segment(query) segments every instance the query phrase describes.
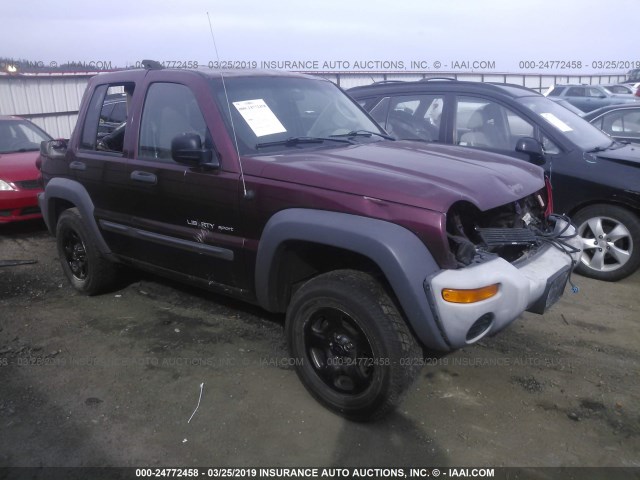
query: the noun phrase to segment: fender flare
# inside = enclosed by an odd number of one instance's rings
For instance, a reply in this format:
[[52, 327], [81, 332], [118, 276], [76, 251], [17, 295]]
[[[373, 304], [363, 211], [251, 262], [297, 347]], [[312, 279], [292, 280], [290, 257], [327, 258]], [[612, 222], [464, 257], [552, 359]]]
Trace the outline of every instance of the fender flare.
[[281, 211], [272, 216], [265, 226], [258, 246], [255, 275], [256, 296], [260, 305], [268, 311], [282, 311], [277, 302], [277, 283], [275, 263], [286, 241], [305, 241], [345, 249], [365, 256], [378, 265], [394, 292], [408, 321], [421, 342], [430, 348], [446, 351], [450, 349], [439, 328], [423, 286], [426, 278], [441, 270], [427, 248], [417, 236], [406, 228], [387, 221], [337, 212], [295, 208]]
[[104, 240], [101, 234], [94, 216], [95, 207], [86, 189], [78, 182], [74, 180], [66, 178], [57, 177], [50, 180], [47, 184], [43, 193], [39, 195], [38, 200], [44, 220], [50, 233], [55, 234], [57, 221], [54, 203], [57, 200], [64, 200], [74, 205], [79, 211], [87, 227], [92, 234], [101, 253], [105, 255], [111, 255], [111, 251]]

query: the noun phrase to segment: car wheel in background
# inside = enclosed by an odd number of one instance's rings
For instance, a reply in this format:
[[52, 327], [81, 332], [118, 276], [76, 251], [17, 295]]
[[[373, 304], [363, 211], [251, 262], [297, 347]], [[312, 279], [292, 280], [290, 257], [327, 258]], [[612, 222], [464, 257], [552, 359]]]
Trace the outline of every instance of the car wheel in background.
[[640, 265], [640, 221], [635, 214], [624, 208], [612, 205], [592, 205], [579, 211], [573, 216], [573, 220], [577, 227], [579, 235], [583, 237], [583, 241], [581, 258], [576, 268], [576, 272], [589, 277], [606, 281], [617, 281], [630, 275], [637, 270]]

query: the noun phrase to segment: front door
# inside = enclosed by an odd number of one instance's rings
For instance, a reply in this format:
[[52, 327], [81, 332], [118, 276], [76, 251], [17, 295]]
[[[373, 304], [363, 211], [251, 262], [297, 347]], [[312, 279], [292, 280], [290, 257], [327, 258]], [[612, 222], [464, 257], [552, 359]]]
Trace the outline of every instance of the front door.
[[141, 114], [137, 151], [128, 164], [128, 198], [130, 202], [125, 216], [102, 223], [101, 227], [119, 237], [119, 254], [168, 271], [189, 275], [205, 281], [211, 286], [244, 288], [242, 281], [242, 251], [243, 241], [239, 234], [238, 197], [238, 174], [224, 170], [224, 165], [216, 170], [185, 166], [174, 161], [171, 154], [171, 142], [176, 136], [186, 133], [198, 133], [204, 148], [214, 149], [212, 138], [193, 91], [187, 86], [175, 83], [160, 82], [149, 85]]

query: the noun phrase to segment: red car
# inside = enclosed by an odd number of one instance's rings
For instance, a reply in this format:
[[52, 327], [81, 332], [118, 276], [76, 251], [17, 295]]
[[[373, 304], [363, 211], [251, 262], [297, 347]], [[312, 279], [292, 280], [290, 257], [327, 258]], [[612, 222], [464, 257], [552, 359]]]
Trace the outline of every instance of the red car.
[[40, 142], [52, 139], [46, 132], [29, 121], [16, 116], [0, 116], [0, 224], [22, 220], [41, 218], [41, 214], [37, 202], [37, 194], [43, 190], [38, 179], [39, 172], [36, 166], [36, 160], [39, 155]]

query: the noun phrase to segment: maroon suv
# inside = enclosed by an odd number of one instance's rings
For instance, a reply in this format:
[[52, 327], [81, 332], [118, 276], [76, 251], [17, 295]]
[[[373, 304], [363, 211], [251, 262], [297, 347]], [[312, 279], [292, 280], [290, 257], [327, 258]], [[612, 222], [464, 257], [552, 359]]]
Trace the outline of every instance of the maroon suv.
[[[150, 65], [145, 69], [97, 75], [90, 82], [70, 141], [42, 145], [42, 173], [47, 186], [39, 201], [49, 229], [57, 238], [58, 254], [67, 277], [78, 290], [92, 295], [111, 287], [119, 264], [132, 265], [259, 305], [268, 311], [286, 314], [285, 331], [300, 380], [319, 401], [350, 419], [366, 419], [383, 415], [399, 403], [423, 362], [423, 349], [446, 351], [457, 349], [504, 328], [526, 310], [542, 313], [561, 296], [579, 250], [574, 228], [564, 219], [550, 216], [550, 201], [541, 169], [526, 162], [458, 147], [391, 140], [358, 105], [328, 80], [279, 72], [234, 72], [167, 70]], [[127, 123], [105, 137], [98, 136], [101, 112], [109, 94], [127, 92]]]

